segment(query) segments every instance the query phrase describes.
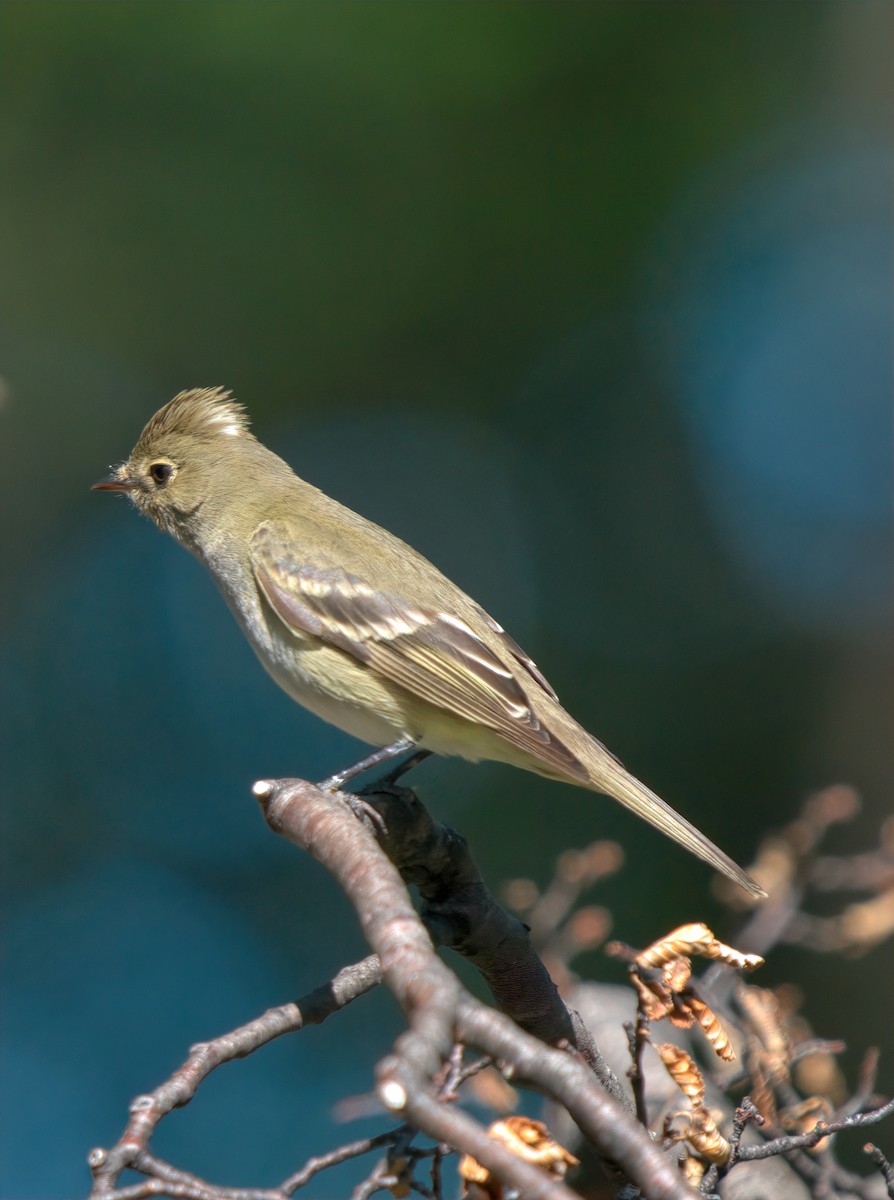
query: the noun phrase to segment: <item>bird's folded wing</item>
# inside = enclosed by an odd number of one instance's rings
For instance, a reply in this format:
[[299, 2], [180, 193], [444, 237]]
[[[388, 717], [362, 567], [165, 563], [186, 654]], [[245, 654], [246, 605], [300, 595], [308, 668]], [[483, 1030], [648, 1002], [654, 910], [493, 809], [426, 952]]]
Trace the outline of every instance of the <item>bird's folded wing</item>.
[[285, 522], [264, 522], [251, 538], [252, 567], [260, 590], [279, 619], [296, 634], [310, 635], [344, 651], [424, 702], [453, 715], [491, 729], [507, 741], [563, 774], [579, 777], [583, 769], [575, 756], [538, 718], [515, 671], [521, 666], [538, 689], [553, 699], [554, 694], [531, 660], [482, 610], [481, 615], [507, 657], [502, 657], [460, 617], [409, 601], [395, 593], [375, 589], [367, 581], [332, 564], [299, 559], [296, 539]]

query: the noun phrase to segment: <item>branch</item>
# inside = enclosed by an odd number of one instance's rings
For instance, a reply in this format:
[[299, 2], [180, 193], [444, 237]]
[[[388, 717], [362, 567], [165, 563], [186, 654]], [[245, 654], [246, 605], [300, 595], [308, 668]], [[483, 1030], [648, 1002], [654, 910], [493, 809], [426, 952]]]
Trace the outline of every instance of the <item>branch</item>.
[[432, 817], [411, 790], [392, 788], [364, 792], [364, 802], [372, 806], [383, 824], [384, 832], [374, 823], [379, 842], [406, 884], [417, 887], [422, 902], [420, 915], [434, 944], [449, 947], [469, 960], [480, 972], [490, 990], [497, 1008], [523, 1029], [550, 1045], [567, 1043], [581, 1054], [611, 1095], [632, 1112], [629, 1096], [606, 1062], [579, 1014], [567, 1006], [534, 946], [527, 926], [504, 909], [489, 891], [463, 835]]
[[490, 1010], [470, 996], [438, 957], [398, 875], [365, 825], [356, 820], [343, 796], [324, 794], [305, 780], [260, 781], [254, 789], [272, 829], [311, 854], [331, 872], [356, 909], [366, 939], [379, 956], [384, 980], [402, 1006], [410, 1025], [378, 1069], [378, 1095], [386, 1107], [430, 1135], [465, 1151], [511, 1186], [534, 1200], [569, 1200], [573, 1193], [563, 1184], [526, 1163], [489, 1138], [481, 1125], [462, 1112], [438, 1102], [431, 1083], [457, 1039], [499, 1059], [508, 1070], [564, 1104], [604, 1158], [613, 1162], [653, 1200], [684, 1200], [693, 1194], [675, 1168], [624, 1108], [609, 1096], [580, 1059], [541, 1043], [501, 1014]]
[[858, 1113], [829, 1122], [818, 1122], [813, 1129], [803, 1133], [779, 1137], [756, 1146], [743, 1147], [738, 1150], [737, 1161], [752, 1161], [816, 1145], [830, 1135], [841, 1131], [875, 1124], [894, 1113], [894, 1098], [890, 1101], [870, 1111]]
[[[381, 982], [381, 969], [374, 955], [337, 973], [333, 980], [309, 993], [299, 1001], [273, 1008], [247, 1024], [214, 1040], [193, 1046], [186, 1062], [166, 1081], [151, 1093], [136, 1097], [130, 1105], [130, 1120], [120, 1139], [111, 1150], [96, 1147], [87, 1157], [94, 1178], [89, 1200], [139, 1200], [139, 1196], [157, 1194], [157, 1187], [149, 1187], [149, 1191], [139, 1190], [149, 1185], [133, 1185], [137, 1189], [118, 1189], [116, 1185], [119, 1174], [127, 1168], [148, 1171], [159, 1177], [158, 1160], [149, 1161], [148, 1145], [160, 1120], [174, 1109], [188, 1103], [206, 1077], [220, 1065], [248, 1055], [279, 1036], [322, 1021]], [[182, 1195], [183, 1177], [177, 1183], [181, 1190], [166, 1190], [168, 1195]], [[227, 1193], [224, 1189], [215, 1188], [211, 1191], [218, 1198]], [[196, 1182], [190, 1175], [190, 1187]]]

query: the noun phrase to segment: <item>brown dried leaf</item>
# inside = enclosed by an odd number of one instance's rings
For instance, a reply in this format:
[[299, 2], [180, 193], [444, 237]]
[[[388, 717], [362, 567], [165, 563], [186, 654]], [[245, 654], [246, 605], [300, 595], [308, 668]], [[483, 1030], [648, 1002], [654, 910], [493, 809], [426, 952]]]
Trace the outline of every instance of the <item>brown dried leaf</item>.
[[731, 1148], [729, 1143], [720, 1132], [711, 1113], [706, 1108], [700, 1108], [693, 1111], [691, 1118], [691, 1128], [688, 1139], [694, 1149], [711, 1163], [721, 1165], [729, 1159]]
[[790, 1076], [791, 1048], [778, 1000], [773, 992], [750, 985], [740, 985], [736, 992], [737, 1001], [746, 1019], [751, 1035], [747, 1040], [745, 1053], [748, 1072], [752, 1080], [751, 1097], [761, 1116], [772, 1123], [776, 1122], [776, 1088], [787, 1084]]
[[659, 1043], [654, 1046], [673, 1080], [695, 1108], [700, 1108], [703, 1103], [705, 1087], [704, 1078], [693, 1060], [685, 1051], [670, 1043]]
[[716, 939], [708, 927], [702, 923], [691, 923], [677, 928], [668, 935], [652, 944], [637, 955], [636, 962], [640, 967], [659, 968], [679, 956], [705, 952]]
[[685, 998], [685, 1007], [689, 1009], [702, 1029], [707, 1040], [716, 1054], [723, 1060], [728, 1062], [734, 1060], [736, 1056], [727, 1034], [720, 1021], [711, 1008], [700, 998], [690, 993]]
[[578, 1165], [578, 1159], [553, 1139], [544, 1123], [521, 1115], [514, 1115], [494, 1123], [488, 1131], [490, 1136], [530, 1163], [544, 1167], [554, 1174], [563, 1176], [569, 1166]]
[[737, 969], [752, 970], [763, 964], [764, 960], [760, 955], [743, 953], [715, 939], [709, 952], [704, 955], [709, 958], [717, 959]]
[[675, 1028], [684, 1029], [690, 1029], [694, 1022], [694, 1015], [686, 1005], [678, 1003], [670, 1014], [670, 1019], [671, 1023]]
[[753, 1104], [764, 1120], [775, 1125], [777, 1118], [775, 1095], [768, 1077], [763, 1068], [760, 1056], [749, 1056], [749, 1072], [752, 1082], [749, 1095]]
[[[542, 1168], [545, 1172], [558, 1178], [563, 1178], [569, 1167], [577, 1165], [579, 1160], [567, 1150], [552, 1139], [545, 1124], [524, 1116], [513, 1115], [493, 1123], [488, 1130], [488, 1135], [525, 1161]], [[459, 1174], [467, 1185], [476, 1184], [495, 1200], [500, 1200], [502, 1190], [499, 1181], [492, 1177], [489, 1171], [469, 1155], [464, 1155], [459, 1165]], [[468, 1185], [465, 1194], [471, 1194]]]
[[638, 1006], [644, 1017], [650, 1021], [657, 1021], [662, 1019], [670, 1013], [673, 1007], [673, 1001], [669, 991], [660, 981], [644, 980], [635, 969], [631, 969], [630, 978], [638, 997]]
[[688, 1138], [689, 1131], [691, 1127], [691, 1108], [686, 1110], [670, 1111], [665, 1112], [663, 1120], [662, 1135], [663, 1140], [676, 1143], [684, 1141]]
[[692, 969], [690, 959], [683, 957], [673, 959], [665, 965], [663, 972], [663, 981], [672, 992], [681, 992], [690, 979]]
[[664, 1135], [667, 1140], [674, 1142], [688, 1142], [691, 1149], [711, 1163], [722, 1164], [728, 1160], [731, 1148], [728, 1142], [719, 1132], [714, 1115], [704, 1108], [700, 1107], [686, 1112], [670, 1114], [664, 1120]]
[[489, 1170], [477, 1162], [471, 1155], [465, 1154], [461, 1159], [458, 1165], [458, 1171], [461, 1178], [466, 1184], [473, 1183], [484, 1185], [490, 1185], [491, 1177]]
[[688, 1181], [693, 1188], [697, 1189], [700, 1187], [705, 1171], [705, 1163], [691, 1154], [687, 1154], [684, 1159], [681, 1167], [684, 1178]]
[[697, 954], [712, 959], [717, 959], [737, 968], [750, 970], [762, 963], [763, 959], [759, 955], [741, 953], [719, 941], [705, 924], [700, 922], [680, 926], [665, 937], [643, 950], [636, 958], [637, 964], [643, 967], [660, 967], [676, 958]]
[[772, 991], [751, 985], [742, 985], [737, 990], [737, 1000], [760, 1044], [760, 1058], [763, 1071], [770, 1084], [788, 1082], [790, 1075], [791, 1047], [777, 997]]

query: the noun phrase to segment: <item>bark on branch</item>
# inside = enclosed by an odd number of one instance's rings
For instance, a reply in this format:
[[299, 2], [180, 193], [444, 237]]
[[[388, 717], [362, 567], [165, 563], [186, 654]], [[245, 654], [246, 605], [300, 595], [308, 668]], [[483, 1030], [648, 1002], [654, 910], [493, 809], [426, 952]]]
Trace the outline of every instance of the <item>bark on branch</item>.
[[550, 1047], [518, 1027], [506, 1016], [487, 1008], [469, 995], [437, 955], [397, 870], [379, 846], [368, 823], [359, 822], [344, 796], [325, 794], [303, 779], [259, 782], [254, 788], [271, 829], [304, 849], [331, 872], [355, 908], [366, 939], [379, 958], [385, 982], [397, 998], [408, 1019], [408, 1028], [378, 1068], [378, 1095], [386, 1107], [430, 1135], [467, 1152], [526, 1196], [570, 1200], [570, 1190], [496, 1144], [479, 1124], [457, 1109], [438, 1102], [432, 1084], [457, 1039], [495, 1057], [511, 1072], [568, 1107], [578, 1125], [602, 1156], [653, 1200], [683, 1200], [694, 1195], [672, 1164], [625, 1108], [609, 1096], [580, 1056]]

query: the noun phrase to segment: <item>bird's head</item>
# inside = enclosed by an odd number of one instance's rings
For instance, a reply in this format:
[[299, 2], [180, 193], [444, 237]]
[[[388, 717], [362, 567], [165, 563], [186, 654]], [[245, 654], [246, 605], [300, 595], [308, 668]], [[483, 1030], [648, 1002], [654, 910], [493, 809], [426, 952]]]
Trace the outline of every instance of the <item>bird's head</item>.
[[220, 388], [184, 390], [161, 408], [146, 425], [129, 457], [106, 477], [93, 485], [93, 490], [124, 493], [165, 531], [186, 542], [200, 519], [201, 509], [209, 502], [216, 507], [232, 479], [236, 443], [254, 442], [243, 406], [232, 398], [230, 392]]

